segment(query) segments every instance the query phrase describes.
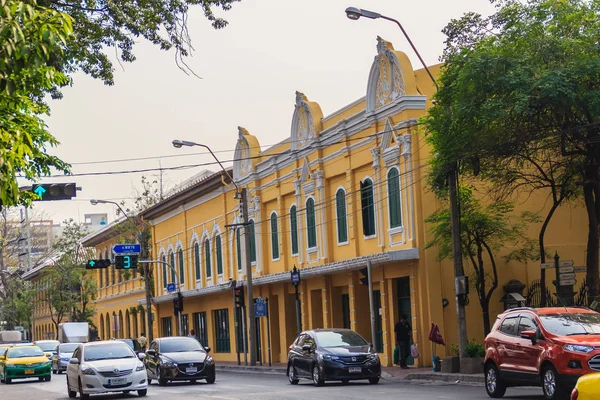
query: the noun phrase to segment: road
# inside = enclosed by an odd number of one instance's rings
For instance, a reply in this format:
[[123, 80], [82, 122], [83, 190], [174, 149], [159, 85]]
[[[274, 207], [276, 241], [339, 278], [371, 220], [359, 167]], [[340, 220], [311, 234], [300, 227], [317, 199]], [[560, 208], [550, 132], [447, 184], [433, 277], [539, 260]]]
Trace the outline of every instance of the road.
[[[324, 387], [316, 388], [307, 380], [302, 380], [298, 386], [291, 386], [284, 375], [242, 372], [218, 372], [216, 383], [211, 385], [203, 383], [192, 384], [186, 383], [171, 384], [166, 387], [160, 387], [153, 382], [148, 391], [148, 398], [169, 400], [174, 399], [257, 400], [294, 400], [307, 399], [323, 400], [342, 399], [346, 400], [372, 398], [379, 400], [404, 398], [414, 400], [448, 400], [453, 399], [462, 400], [489, 399], [483, 387], [442, 383], [395, 381], [383, 380], [377, 385], [356, 382], [345, 386], [338, 383], [329, 383]], [[0, 384], [1, 399], [13, 400], [22, 399], [31, 400], [67, 399], [65, 375], [52, 375], [52, 382], [40, 382], [36, 380], [19, 380], [10, 385]], [[505, 399], [526, 400], [542, 399], [541, 388], [521, 388], [519, 389], [508, 389]], [[113, 394], [107, 395], [92, 396], [92, 399], [102, 400], [123, 399], [136, 399], [136, 395]]]

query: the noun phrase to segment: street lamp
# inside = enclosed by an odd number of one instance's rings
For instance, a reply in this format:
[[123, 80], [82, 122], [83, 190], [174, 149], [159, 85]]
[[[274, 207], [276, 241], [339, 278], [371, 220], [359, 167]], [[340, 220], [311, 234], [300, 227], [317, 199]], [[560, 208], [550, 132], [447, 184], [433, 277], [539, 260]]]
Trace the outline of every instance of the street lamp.
[[254, 311], [254, 303], [252, 287], [252, 268], [250, 256], [250, 237], [248, 234], [249, 217], [248, 213], [247, 190], [244, 188], [240, 189], [235, 182], [229, 173], [218, 159], [212, 150], [206, 145], [194, 142], [181, 140], [173, 140], [172, 143], [175, 148], [199, 146], [207, 149], [225, 173], [236, 188], [235, 198], [240, 200], [242, 212], [242, 224], [225, 225], [228, 227], [235, 225], [242, 225], [244, 228], [244, 242], [246, 250], [246, 270], [247, 290], [248, 324], [250, 343], [250, 365], [256, 365], [256, 335]]
[[405, 37], [411, 46], [413, 50], [419, 59], [427, 73], [438, 90], [439, 88], [435, 79], [416, 48], [406, 32], [403, 27], [398, 20], [375, 12], [354, 7], [348, 7], [345, 11], [348, 18], [352, 20], [357, 20], [361, 17], [372, 19], [379, 19], [379, 18], [394, 22], [398, 25]]
[[[153, 339], [152, 319], [151, 300], [151, 296], [149, 274], [149, 269], [146, 265], [144, 271], [144, 281], [145, 285], [147, 325], [147, 331], [151, 342]], [[118, 207], [118, 208], [132, 225], [138, 233], [138, 241], [142, 242], [145, 236], [140, 230], [137, 225], [129, 216], [123, 209], [120, 204], [114, 201], [98, 199], [91, 199], [90, 202], [92, 205], [103, 204], [112, 204]], [[146, 248], [143, 248], [143, 256], [148, 257]]]

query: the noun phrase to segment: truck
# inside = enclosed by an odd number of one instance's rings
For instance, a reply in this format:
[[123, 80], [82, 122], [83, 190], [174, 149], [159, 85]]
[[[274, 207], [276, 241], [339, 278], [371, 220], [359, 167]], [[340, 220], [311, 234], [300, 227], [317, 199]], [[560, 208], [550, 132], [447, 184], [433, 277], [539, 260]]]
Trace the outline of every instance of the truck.
[[67, 322], [59, 324], [58, 336], [58, 340], [62, 343], [85, 343], [89, 341], [89, 324], [86, 322]]
[[22, 341], [22, 334], [20, 331], [16, 330], [11, 330], [13, 331], [0, 331], [0, 344], [10, 344], [21, 343]]

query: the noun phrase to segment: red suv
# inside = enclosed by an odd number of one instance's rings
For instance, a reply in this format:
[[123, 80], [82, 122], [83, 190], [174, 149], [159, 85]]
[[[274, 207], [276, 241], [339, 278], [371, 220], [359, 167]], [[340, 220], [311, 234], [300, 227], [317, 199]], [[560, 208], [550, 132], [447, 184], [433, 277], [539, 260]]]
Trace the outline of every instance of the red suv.
[[585, 374], [600, 371], [600, 314], [589, 309], [576, 307], [554, 307], [552, 308], [516, 308], [499, 315], [490, 333], [485, 340], [486, 355], [484, 365], [486, 391], [490, 397], [498, 398], [503, 396], [508, 386], [542, 386], [545, 399], [551, 400], [567, 398], [579, 377]]

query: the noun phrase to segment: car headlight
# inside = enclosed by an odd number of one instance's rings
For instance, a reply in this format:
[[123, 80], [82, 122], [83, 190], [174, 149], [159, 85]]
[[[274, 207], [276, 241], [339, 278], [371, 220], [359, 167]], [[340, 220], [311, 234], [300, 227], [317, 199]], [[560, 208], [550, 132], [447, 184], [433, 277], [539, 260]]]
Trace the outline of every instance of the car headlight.
[[145, 370], [145, 368], [144, 364], [139, 364], [136, 368], [136, 370], [137, 372]]
[[68, 361], [71, 359], [67, 357], [63, 357], [59, 359], [62, 361]]
[[8, 368], [15, 368], [15, 364], [5, 364], [5, 367]]
[[42, 366], [47, 366], [51, 364], [51, 361], [44, 361], [46, 362], [42, 362], [41, 365]]
[[336, 361], [340, 359], [338, 356], [326, 354], [324, 355], [322, 355], [322, 359], [326, 361]]
[[379, 359], [379, 357], [377, 353], [370, 353], [367, 355], [367, 359], [370, 361], [378, 361]]
[[177, 367], [177, 364], [169, 361], [161, 361], [161, 366], [168, 368], [172, 368]]
[[213, 357], [206, 357], [205, 361], [205, 365], [213, 365], [214, 363], [214, 359], [211, 358]]
[[566, 344], [562, 347], [566, 350], [571, 352], [584, 353], [589, 353], [594, 350], [594, 347], [590, 346], [582, 345], [570, 344]]
[[91, 367], [87, 366], [82, 366], [81, 373], [85, 375], [93, 375], [97, 374], [95, 372]]

